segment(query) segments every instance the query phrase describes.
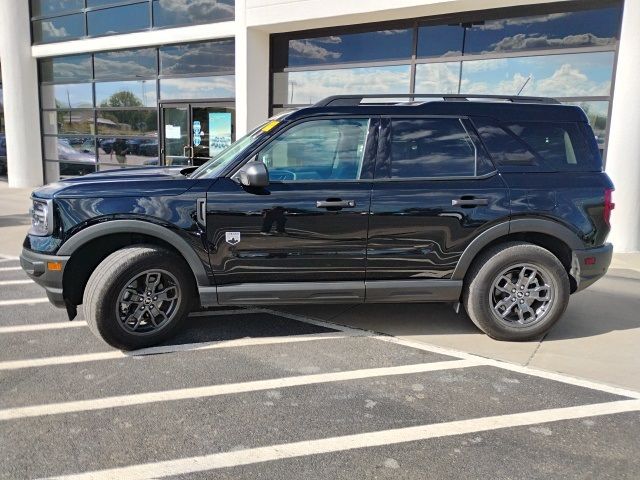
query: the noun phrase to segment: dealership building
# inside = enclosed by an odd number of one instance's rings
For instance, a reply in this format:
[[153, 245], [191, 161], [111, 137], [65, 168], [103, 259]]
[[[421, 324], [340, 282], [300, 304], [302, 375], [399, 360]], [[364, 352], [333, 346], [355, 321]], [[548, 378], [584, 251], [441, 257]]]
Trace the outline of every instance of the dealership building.
[[310, 104], [332, 94], [452, 93], [545, 96], [584, 108], [596, 136], [607, 170], [616, 185], [612, 239], [618, 251], [640, 251], [640, 0], [206, 0], [0, 0], [0, 172], [14, 188], [36, 186], [72, 175], [144, 165], [199, 164], [275, 113]]

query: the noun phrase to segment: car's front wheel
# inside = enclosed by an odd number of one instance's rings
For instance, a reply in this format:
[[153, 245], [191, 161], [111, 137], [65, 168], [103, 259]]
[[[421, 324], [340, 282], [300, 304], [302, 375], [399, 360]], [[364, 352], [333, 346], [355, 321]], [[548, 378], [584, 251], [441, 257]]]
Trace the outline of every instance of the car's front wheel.
[[126, 247], [113, 253], [100, 263], [91, 276], [85, 288], [83, 306], [86, 319], [91, 331], [112, 346], [124, 350], [130, 350], [151, 346], [169, 338], [191, 310], [194, 291], [192, 274], [183, 259], [167, 250], [152, 245]]
[[568, 275], [564, 267], [555, 255], [543, 248], [536, 245], [520, 242], [511, 242], [498, 245], [481, 254], [471, 268], [467, 276], [463, 293], [463, 304], [469, 316], [476, 326], [493, 338], [500, 340], [529, 340], [546, 333], [563, 314], [569, 302], [570, 287]]

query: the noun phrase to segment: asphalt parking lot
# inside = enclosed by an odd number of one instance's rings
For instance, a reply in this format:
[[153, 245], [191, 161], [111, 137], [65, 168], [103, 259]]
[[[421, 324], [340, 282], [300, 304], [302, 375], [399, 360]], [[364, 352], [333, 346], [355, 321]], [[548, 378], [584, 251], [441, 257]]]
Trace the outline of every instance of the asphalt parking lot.
[[523, 478], [640, 478], [640, 393], [555, 374], [278, 311], [262, 309], [222, 309], [196, 313], [175, 339], [165, 345], [127, 354], [111, 349], [92, 336], [81, 318], [69, 323], [64, 313], [43, 301], [43, 290], [27, 280], [14, 259], [0, 257], [0, 479], [44, 478], [87, 479], [185, 478], [346, 479], [373, 478]]

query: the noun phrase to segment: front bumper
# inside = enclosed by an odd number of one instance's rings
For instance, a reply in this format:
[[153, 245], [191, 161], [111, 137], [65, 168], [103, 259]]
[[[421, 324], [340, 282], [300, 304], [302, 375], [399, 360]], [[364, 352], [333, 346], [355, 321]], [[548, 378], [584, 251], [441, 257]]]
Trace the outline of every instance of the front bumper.
[[613, 248], [613, 244], [607, 243], [600, 247], [581, 250], [574, 250], [572, 253], [572, 264], [570, 273], [576, 281], [577, 285], [576, 291], [583, 290], [594, 283], [605, 275], [612, 260]]
[[[51, 303], [57, 307], [62, 308], [66, 307], [63, 295], [63, 275], [66, 264], [70, 257], [66, 256], [58, 256], [47, 254], [38, 253], [24, 248], [20, 256], [20, 262], [23, 269], [32, 280], [45, 289], [48, 298]], [[49, 269], [49, 263], [58, 263], [62, 266], [58, 269]]]

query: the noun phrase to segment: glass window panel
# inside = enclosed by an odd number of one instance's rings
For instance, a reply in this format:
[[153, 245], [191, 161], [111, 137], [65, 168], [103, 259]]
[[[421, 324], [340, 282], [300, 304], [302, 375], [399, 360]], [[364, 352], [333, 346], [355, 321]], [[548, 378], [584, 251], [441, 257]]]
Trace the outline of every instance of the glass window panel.
[[31, 0], [31, 12], [33, 16], [42, 16], [77, 10], [81, 10], [84, 6], [83, 0]]
[[357, 180], [360, 176], [368, 129], [369, 119], [347, 119], [310, 121], [294, 126], [273, 140], [258, 154], [258, 158], [268, 167], [270, 180], [306, 181], [329, 180]]
[[536, 16], [486, 21], [483, 25], [474, 25], [466, 31], [464, 54], [475, 53], [504, 52], [531, 50], [612, 45], [616, 43], [621, 21], [621, 6], [574, 12], [555, 13]]
[[460, 62], [442, 62], [444, 63], [421, 64], [416, 65], [415, 93], [436, 94], [440, 93], [457, 94], [461, 64]]
[[[475, 158], [473, 145], [463, 126], [458, 119], [393, 119], [391, 130], [391, 178], [411, 178], [457, 176], [473, 176], [475, 172]], [[376, 172], [376, 178], [384, 177]]]
[[82, 84], [68, 84], [46, 85], [41, 85], [41, 98], [42, 108], [46, 109], [65, 108], [91, 108], [93, 105], [92, 84], [88, 83]]
[[96, 106], [103, 107], [155, 107], [157, 102], [156, 95], [156, 80], [143, 80], [141, 81], [105, 82], [95, 83], [96, 97]]
[[[97, 7], [110, 5], [118, 3], [126, 3], [127, 0], [87, 0], [87, 7], [91, 8], [92, 7]], [[129, 3], [135, 3], [136, 0], [129, 0]]]
[[55, 57], [39, 60], [40, 74], [40, 79], [44, 82], [67, 82], [90, 81], [92, 77], [91, 68], [91, 55], [75, 55], [71, 56]]
[[95, 36], [118, 33], [123, 33], [142, 30], [150, 28], [149, 9], [148, 3], [144, 3], [117, 7], [101, 10], [91, 11], [87, 13], [88, 35]]
[[313, 38], [288, 40], [288, 66], [298, 66], [339, 63], [407, 59], [411, 57], [413, 37], [412, 29], [396, 29], [371, 32], [336, 35]]
[[43, 144], [44, 148], [44, 156], [46, 160], [55, 160], [75, 162], [84, 162], [95, 163], [95, 150], [92, 146], [93, 137], [63, 137], [45, 136]]
[[83, 13], [65, 16], [32, 22], [33, 38], [35, 43], [47, 43], [63, 41], [84, 36], [84, 17]]
[[96, 120], [98, 135], [132, 135], [157, 136], [157, 110], [98, 110]]
[[520, 90], [522, 95], [561, 97], [602, 96], [610, 96], [614, 56], [614, 52], [598, 52], [590, 53], [494, 59], [486, 60], [464, 61], [462, 67], [461, 93], [517, 95]]
[[42, 126], [44, 134], [91, 134], [95, 133], [94, 128], [94, 112], [85, 110], [60, 110], [56, 111], [46, 111], [42, 112]]
[[606, 137], [608, 121], [609, 103], [608, 101], [580, 101], [578, 102], [568, 103], [570, 104], [579, 106], [584, 110], [593, 131], [595, 135], [599, 151], [603, 157], [606, 143]]
[[232, 98], [235, 94], [235, 76], [231, 75], [227, 76], [219, 76], [169, 79], [160, 79], [160, 96], [162, 100], [181, 99], [220, 98]]
[[85, 175], [96, 171], [96, 166], [95, 162], [91, 163], [87, 162], [77, 163], [51, 161], [47, 161], [45, 164], [45, 179], [46, 183], [50, 183], [55, 182], [63, 178]]
[[400, 66], [374, 67], [294, 72], [283, 72], [274, 74], [274, 89], [273, 96], [275, 104], [312, 104], [328, 96], [338, 94], [370, 94], [409, 93], [410, 85], [410, 65], [401, 65]]
[[235, 0], [184, 0], [177, 2], [174, 0], [153, 0], [153, 12], [154, 26], [163, 26], [186, 25], [234, 20], [235, 12]]
[[462, 53], [464, 30], [461, 26], [440, 25], [436, 26], [424, 26], [419, 28], [418, 33], [418, 57], [431, 57], [454, 56], [461, 55]]
[[235, 67], [234, 61], [235, 49], [234, 39], [228, 40], [168, 46], [160, 48], [160, 74], [165, 75], [179, 75], [212, 73], [222, 73], [233, 72]]
[[154, 78], [157, 73], [157, 64], [156, 49], [152, 48], [142, 49], [107, 52], [102, 52], [94, 54], [94, 60], [95, 78], [99, 80], [109, 79], [136, 78]]
[[98, 137], [99, 146], [98, 151], [98, 162], [110, 164], [117, 166], [128, 165], [137, 166], [158, 165], [158, 143], [157, 138], [126, 138], [122, 137], [106, 138]]

